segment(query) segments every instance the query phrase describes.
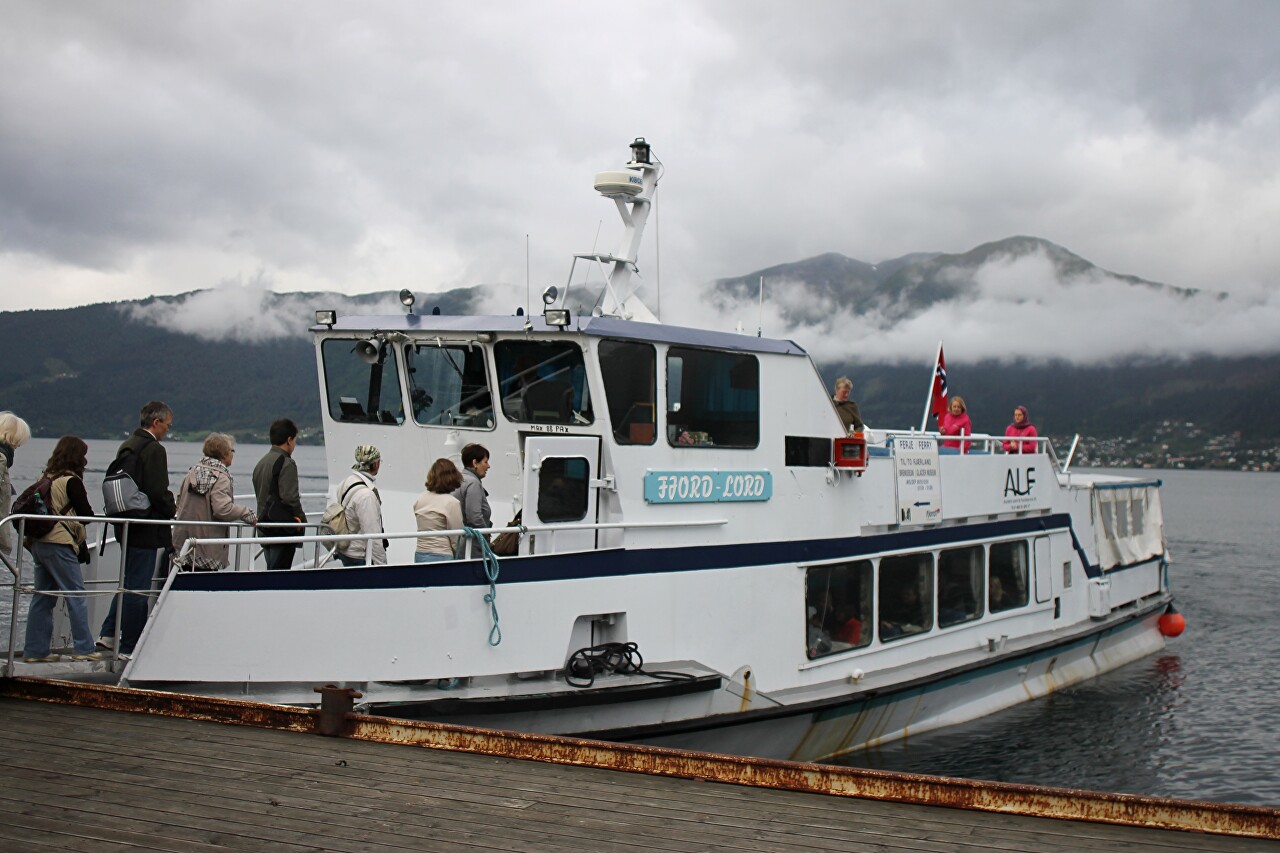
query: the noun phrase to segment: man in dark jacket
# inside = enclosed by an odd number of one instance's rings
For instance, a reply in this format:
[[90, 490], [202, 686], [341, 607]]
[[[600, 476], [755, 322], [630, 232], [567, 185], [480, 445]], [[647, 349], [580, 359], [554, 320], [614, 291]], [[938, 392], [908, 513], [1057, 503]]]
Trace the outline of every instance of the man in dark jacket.
[[[122, 656], [131, 655], [148, 617], [148, 594], [152, 591], [157, 562], [171, 544], [171, 528], [167, 525], [134, 524], [127, 527], [116, 525], [117, 540], [124, 541], [126, 535], [124, 588], [129, 591], [122, 596], [123, 601], [119, 650]], [[171, 409], [163, 402], [151, 401], [141, 409], [139, 428], [118, 448], [117, 459], [128, 453], [136, 454], [137, 462], [135, 469], [138, 489], [147, 495], [151, 506], [144, 517], [163, 520], [174, 519], [176, 512], [176, 500], [169, 487], [167, 454], [161, 442], [172, 427], [173, 417]], [[114, 598], [100, 632], [99, 647], [114, 648], [118, 607], [121, 597]]]
[[[290, 457], [297, 445], [298, 428], [291, 419], [283, 418], [272, 422], [270, 429], [271, 448], [256, 465], [252, 477], [257, 504], [257, 511], [260, 522], [282, 521], [287, 519], [268, 517], [269, 504], [277, 502], [283, 507], [283, 513], [301, 522], [306, 522], [306, 516], [301, 504], [297, 463]], [[298, 544], [264, 545], [264, 555], [268, 569], [290, 569]], [[274, 528], [274, 535], [295, 535], [295, 531], [284, 528]], [[273, 528], [261, 529], [261, 534], [265, 536], [273, 535]]]

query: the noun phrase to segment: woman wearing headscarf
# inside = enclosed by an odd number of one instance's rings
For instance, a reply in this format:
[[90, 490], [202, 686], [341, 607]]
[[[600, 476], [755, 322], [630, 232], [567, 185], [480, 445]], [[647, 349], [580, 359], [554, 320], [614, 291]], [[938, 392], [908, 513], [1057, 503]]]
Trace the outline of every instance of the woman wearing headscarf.
[[[64, 592], [75, 646], [70, 659], [80, 661], [103, 660], [106, 654], [95, 650], [95, 641], [88, 619], [88, 608], [78, 554], [85, 541], [86, 531], [81, 521], [57, 521], [50, 532], [38, 538], [28, 538], [27, 545], [34, 558], [34, 583], [36, 591], [29, 603], [23, 661], [37, 663], [58, 661], [61, 656], [50, 651], [53, 627], [53, 613], [58, 597], [47, 593]], [[88, 448], [83, 440], [74, 436], [62, 436], [56, 445], [41, 477], [49, 479], [50, 513], [56, 515], [94, 516], [94, 511], [88, 500], [83, 480]]]
[[[1006, 429], [1005, 433], [1007, 437], [1023, 439], [1028, 438], [1035, 438], [1038, 434], [1036, 428], [1030, 421], [1028, 411], [1025, 406], [1017, 406], [1013, 413], [1013, 421]], [[1034, 441], [1011, 441], [1007, 440], [1003, 442], [1003, 450], [1008, 453], [1035, 453], [1039, 444]]]
[[[229, 468], [235, 453], [234, 437], [221, 433], [212, 433], [206, 439], [202, 447], [203, 458], [189, 470], [178, 490], [176, 520], [180, 522], [239, 521], [253, 526], [257, 521], [256, 513], [252, 508], [234, 503], [233, 480]], [[173, 543], [176, 565], [198, 571], [218, 571], [229, 565], [229, 545], [225, 543], [198, 544], [184, 557], [183, 548], [189, 538], [225, 538], [230, 529], [211, 525], [175, 524], [173, 528]]]
[[[352, 534], [380, 534], [384, 532], [381, 513], [381, 500], [375, 484], [376, 476], [380, 468], [380, 452], [374, 445], [360, 445], [355, 448], [353, 471], [340, 485], [338, 491], [346, 510], [348, 532]], [[334, 553], [344, 566], [385, 565], [387, 560], [385, 540], [378, 538], [345, 540]]]
[[[30, 429], [25, 421], [11, 412], [0, 412], [0, 519], [6, 517], [10, 512], [13, 495], [10, 473], [10, 469], [13, 463], [15, 450], [30, 438]], [[8, 556], [13, 550], [15, 538], [14, 529], [10, 524], [0, 525], [0, 552]]]
[[[939, 423], [939, 433], [944, 436], [961, 436], [972, 435], [973, 431], [971, 423], [964, 400], [958, 395], [952, 395], [950, 399], [947, 411], [943, 413]], [[955, 440], [943, 440], [940, 446], [959, 449], [960, 453], [967, 453], [971, 442]]]

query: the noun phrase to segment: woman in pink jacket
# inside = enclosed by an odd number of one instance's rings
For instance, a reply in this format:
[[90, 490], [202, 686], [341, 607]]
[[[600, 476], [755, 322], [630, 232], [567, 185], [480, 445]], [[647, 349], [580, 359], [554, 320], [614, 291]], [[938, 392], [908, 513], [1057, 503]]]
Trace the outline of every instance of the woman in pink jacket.
[[[1013, 422], [1006, 429], [1006, 436], [1014, 438], [1034, 438], [1039, 435], [1035, 426], [1030, 422], [1028, 412], [1025, 406], [1017, 406], [1013, 413]], [[1035, 453], [1039, 444], [1034, 441], [1006, 441], [1002, 443], [1004, 451], [1008, 453]]]
[[[939, 433], [944, 436], [961, 436], [972, 435], [973, 430], [966, 406], [962, 397], [955, 395], [950, 398], [948, 410], [942, 414], [939, 424]], [[968, 453], [970, 441], [944, 440], [940, 446], [959, 449], [961, 453]]]

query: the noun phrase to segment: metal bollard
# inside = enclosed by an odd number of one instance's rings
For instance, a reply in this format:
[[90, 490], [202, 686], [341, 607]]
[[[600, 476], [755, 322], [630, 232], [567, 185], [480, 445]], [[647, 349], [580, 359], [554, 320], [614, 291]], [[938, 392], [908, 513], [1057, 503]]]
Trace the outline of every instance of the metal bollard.
[[321, 701], [316, 733], [326, 736], [335, 737], [342, 736], [346, 729], [346, 717], [353, 709], [355, 699], [364, 697], [361, 692], [352, 688], [339, 687], [331, 684], [315, 687], [313, 691], [321, 694]]

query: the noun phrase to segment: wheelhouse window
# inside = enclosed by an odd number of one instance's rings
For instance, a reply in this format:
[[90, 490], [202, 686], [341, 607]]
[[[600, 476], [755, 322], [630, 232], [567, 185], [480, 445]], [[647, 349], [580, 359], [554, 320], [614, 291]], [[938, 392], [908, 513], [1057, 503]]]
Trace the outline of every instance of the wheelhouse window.
[[879, 563], [879, 598], [880, 640], [886, 641], [927, 632], [933, 627], [933, 612], [934, 566], [932, 553], [885, 557]]
[[984, 559], [982, 546], [942, 550], [938, 556], [938, 622], [940, 627], [944, 628], [978, 619], [983, 615]]
[[759, 440], [759, 366], [757, 358], [750, 355], [675, 347], [667, 351], [667, 424], [668, 440], [671, 445], [730, 448], [755, 448]]
[[598, 352], [605, 393], [614, 439], [619, 444], [632, 445], [636, 444], [647, 445], [654, 443], [656, 431], [656, 351], [653, 345], [623, 341], [605, 340], [599, 344]]
[[869, 560], [812, 568], [806, 572], [806, 655], [812, 659], [870, 645], [872, 638], [871, 626], [873, 585], [872, 564]]
[[495, 424], [483, 345], [475, 344], [451, 344], [419, 343], [405, 347], [405, 357], [413, 418], [418, 424], [492, 429]]
[[394, 348], [373, 339], [348, 339], [332, 338], [324, 341], [321, 346], [327, 404], [330, 416], [337, 421], [393, 425], [403, 423], [405, 416], [398, 376], [398, 362]]
[[592, 423], [594, 418], [582, 351], [577, 344], [569, 341], [524, 341], [513, 340], [496, 343], [495, 350], [503, 412], [508, 419], [519, 422], [583, 425]]
[[585, 517], [588, 505], [589, 467], [587, 459], [580, 457], [550, 457], [543, 460], [540, 467], [537, 512], [539, 520], [545, 523], [568, 522], [581, 520]]
[[990, 546], [989, 561], [989, 610], [994, 613], [1024, 606], [1028, 603], [1028, 545], [1025, 541], [995, 543]]

